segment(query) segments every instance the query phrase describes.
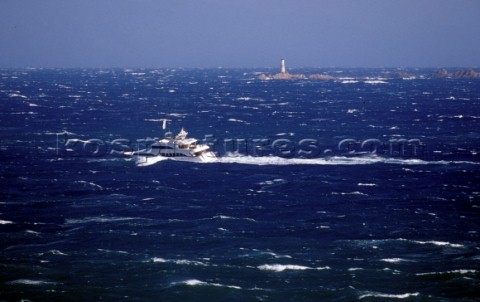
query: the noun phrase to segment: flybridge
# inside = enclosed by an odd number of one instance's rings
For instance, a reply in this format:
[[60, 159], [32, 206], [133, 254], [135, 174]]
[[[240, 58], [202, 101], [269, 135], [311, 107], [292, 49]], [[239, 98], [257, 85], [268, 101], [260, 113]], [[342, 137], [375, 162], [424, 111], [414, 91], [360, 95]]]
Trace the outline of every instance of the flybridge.
[[[124, 155], [135, 157], [137, 164], [142, 165], [151, 161], [158, 161], [165, 158], [184, 161], [207, 162], [216, 160], [216, 156], [213, 152], [209, 150], [210, 146], [203, 144], [197, 144], [198, 140], [194, 138], [187, 138], [188, 133], [182, 128], [180, 132], [174, 137], [166, 137], [162, 139], [155, 139], [153, 143], [145, 149], [132, 152], [124, 152]], [[163, 120], [163, 129], [165, 129], [167, 120]]]

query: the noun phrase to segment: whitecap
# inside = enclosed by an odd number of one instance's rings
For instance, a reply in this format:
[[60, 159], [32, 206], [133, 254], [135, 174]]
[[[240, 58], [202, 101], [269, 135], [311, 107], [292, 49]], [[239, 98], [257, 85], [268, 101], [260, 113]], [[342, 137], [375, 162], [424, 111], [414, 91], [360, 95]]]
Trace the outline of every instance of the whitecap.
[[167, 115], [175, 117], [179, 118], [182, 118], [186, 116], [187, 116], [187, 114], [177, 113], [171, 113]]
[[126, 251], [118, 250], [119, 251], [104, 249], [97, 249], [97, 251], [107, 253], [111, 253], [126, 254], [130, 254]]
[[379, 260], [385, 262], [389, 263], [393, 263], [408, 262], [412, 262], [412, 260], [409, 260], [401, 258], [383, 258], [385, 259], [381, 259]]
[[197, 279], [190, 279], [186, 280], [177, 282], [172, 282], [171, 285], [174, 286], [182, 285], [193, 286], [205, 286], [224, 287], [234, 289], [242, 289], [241, 287], [232, 285], [227, 285], [216, 283], [212, 283], [201, 281]]
[[82, 219], [66, 219], [66, 224], [74, 224], [95, 223], [107, 223], [112, 222], [125, 221], [139, 219], [143, 219], [143, 218], [123, 217], [114, 217], [100, 216], [98, 217], [86, 217]]
[[59, 250], [50, 250], [47, 252], [48, 254], [57, 255], [64, 256], [68, 256], [68, 254], [64, 253]]
[[388, 82], [380, 80], [367, 80], [365, 81], [364, 82], [364, 83], [369, 84], [387, 84]]
[[374, 183], [373, 183], [358, 183], [357, 186], [364, 186], [373, 187], [378, 185]]
[[162, 122], [166, 119], [144, 119], [144, 121], [158, 122]]
[[22, 279], [18, 279], [16, 280], [15, 280], [7, 282], [7, 284], [17, 285], [21, 284], [22, 285], [31, 285], [35, 286], [46, 285], [54, 285], [57, 283], [48, 281], [40, 280]]
[[103, 187], [92, 182], [89, 182], [81, 180], [82, 181], [77, 181], [73, 182], [76, 183], [90, 186], [97, 189], [102, 190], [103, 190]]
[[13, 222], [8, 220], [0, 220], [0, 225], [13, 224]]
[[355, 192], [332, 192], [332, 195], [355, 195], [368, 196], [370, 195], [357, 191], [353, 191]]
[[388, 298], [401, 299], [405, 299], [411, 297], [415, 297], [419, 295], [421, 293], [415, 292], [415, 293], [395, 294], [388, 294], [376, 292], [367, 292], [359, 297], [359, 299], [362, 299], [370, 297], [379, 298]]
[[8, 96], [12, 98], [16, 98], [14, 97], [20, 98], [27, 99], [28, 97], [19, 93], [10, 93]]
[[187, 265], [204, 266], [208, 266], [208, 264], [198, 261], [184, 259], [181, 259], [177, 260], [172, 260], [173, 263], [180, 265]]
[[24, 231], [28, 234], [37, 235], [41, 235], [41, 233], [36, 231], [30, 230], [29, 230]]
[[254, 98], [248, 97], [240, 97], [235, 100], [244, 101], [254, 100]]
[[348, 271], [354, 271], [365, 270], [363, 268], [353, 267], [354, 268], [349, 268]]
[[260, 185], [270, 185], [286, 183], [286, 180], [282, 179], [274, 179], [272, 180], [268, 180], [263, 182], [257, 183]]
[[443, 246], [455, 248], [464, 248], [465, 246], [461, 244], [457, 244], [448, 242], [440, 241], [411, 241], [422, 245], [429, 244], [430, 244], [438, 246]]
[[228, 220], [226, 219], [237, 220], [246, 220], [252, 222], [256, 222], [256, 220], [251, 218], [234, 217], [230, 216], [222, 215], [215, 215], [217, 216], [213, 216], [212, 219], [221, 219]]
[[194, 260], [180, 259], [166, 259], [158, 257], [155, 257], [151, 260], [155, 263], [171, 263], [179, 265], [185, 265], [204, 266], [208, 266], [210, 265], [199, 261]]
[[[251, 257], [265, 255], [273, 256], [275, 258], [286, 258], [290, 259], [293, 258], [292, 256], [288, 255], [280, 255], [276, 253], [269, 251], [263, 251], [255, 249], [252, 249], [253, 253], [249, 253], [242, 255], [239, 256], [242, 257]], [[242, 247], [241, 249], [243, 249]]]
[[261, 270], [262, 270], [278, 272], [282, 272], [286, 270], [326, 270], [331, 268], [327, 266], [325, 267], [320, 267], [314, 268], [300, 265], [286, 264], [266, 264], [262, 265], [256, 267]]
[[164, 263], [168, 262], [166, 259], [158, 257], [155, 257], [151, 260], [155, 263]]
[[419, 273], [415, 274], [418, 276], [431, 275], [437, 275], [454, 274], [458, 274], [462, 275], [467, 274], [477, 274], [478, 272], [477, 270], [469, 269], [459, 269], [455, 270], [447, 271], [435, 272]]
[[231, 118], [229, 118], [228, 121], [231, 122], [235, 122], [247, 124], [247, 125], [251, 123], [249, 123], [243, 120]]

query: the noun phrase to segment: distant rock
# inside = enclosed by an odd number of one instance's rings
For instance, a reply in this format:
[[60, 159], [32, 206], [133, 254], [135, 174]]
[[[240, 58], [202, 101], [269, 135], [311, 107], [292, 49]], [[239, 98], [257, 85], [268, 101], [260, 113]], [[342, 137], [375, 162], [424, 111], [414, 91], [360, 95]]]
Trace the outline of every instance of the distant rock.
[[267, 74], [269, 75], [263, 74], [259, 75], [258, 79], [259, 78], [261, 80], [282, 80], [301, 79], [307, 79], [307, 77], [305, 75], [301, 74], [291, 74], [287, 72], [283, 73], [278, 73], [273, 75]]
[[314, 80], [330, 80], [337, 79], [333, 76], [324, 74], [311, 74], [313, 75], [309, 75], [308, 78]]
[[458, 78], [480, 78], [480, 72], [476, 72], [475, 70], [471, 69], [468, 69], [464, 70], [460, 70], [453, 73], [453, 77]]
[[258, 77], [259, 80], [290, 80], [297, 79], [304, 80], [302, 79], [321, 80], [328, 80], [335, 79], [335, 77], [329, 75], [323, 74], [314, 74], [306, 76], [303, 74], [290, 74], [286, 69], [285, 59], [281, 59], [280, 69], [280, 73], [274, 74], [275, 75], [267, 74], [260, 74]]
[[394, 79], [406, 79], [413, 78], [417, 77], [413, 74], [401, 71], [397, 72], [393, 72], [385, 74], [386, 77]]
[[258, 78], [261, 80], [288, 80], [301, 79], [322, 80], [328, 80], [335, 79], [335, 77], [329, 75], [323, 74], [314, 74], [306, 76], [307, 75], [301, 74], [291, 74], [287, 72], [283, 73], [278, 73], [273, 75], [267, 74], [260, 74]]
[[467, 69], [459, 70], [452, 72], [447, 71], [449, 70], [444, 69], [440, 69], [440, 70], [436, 72], [431, 75], [435, 78], [457, 78], [461, 79], [476, 78], [480, 78], [480, 72], [478, 72], [473, 69]]

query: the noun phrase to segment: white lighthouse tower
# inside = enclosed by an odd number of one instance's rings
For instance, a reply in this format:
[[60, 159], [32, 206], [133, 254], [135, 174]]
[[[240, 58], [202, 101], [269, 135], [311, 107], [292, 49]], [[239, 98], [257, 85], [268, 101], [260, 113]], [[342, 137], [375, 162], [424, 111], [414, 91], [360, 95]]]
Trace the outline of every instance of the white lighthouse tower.
[[286, 73], [285, 59], [281, 58], [281, 73], [284, 74]]

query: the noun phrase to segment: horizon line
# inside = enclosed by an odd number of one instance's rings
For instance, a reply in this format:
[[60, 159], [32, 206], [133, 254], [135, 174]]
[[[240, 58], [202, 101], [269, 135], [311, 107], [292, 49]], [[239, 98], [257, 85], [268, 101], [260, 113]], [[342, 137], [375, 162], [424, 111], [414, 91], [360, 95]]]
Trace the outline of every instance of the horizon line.
[[[268, 66], [246, 67], [225, 67], [221, 66], [211, 67], [198, 67], [176, 66], [144, 66], [140, 67], [124, 66], [66, 66], [68, 67], [60, 66], [44, 66], [40, 67], [36, 66], [0, 66], [0, 70], [19, 69], [125, 69], [196, 69], [246, 69], [250, 70], [257, 69], [279, 69], [278, 66]], [[288, 70], [295, 69], [479, 69], [479, 66], [381, 66], [377, 67], [359, 66], [326, 66], [322, 67], [314, 66], [290, 66]]]

